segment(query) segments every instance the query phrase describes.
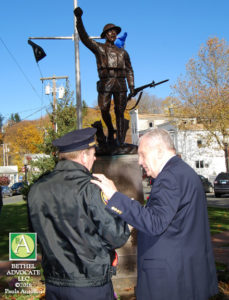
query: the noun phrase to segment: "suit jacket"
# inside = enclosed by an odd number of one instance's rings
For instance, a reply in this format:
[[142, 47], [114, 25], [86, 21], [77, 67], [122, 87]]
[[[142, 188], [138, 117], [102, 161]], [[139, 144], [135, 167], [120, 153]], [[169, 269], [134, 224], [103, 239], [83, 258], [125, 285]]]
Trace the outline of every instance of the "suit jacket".
[[137, 295], [137, 300], [206, 300], [211, 296], [217, 293], [217, 281], [214, 258], [212, 248], [209, 228], [206, 199], [202, 184], [198, 176], [193, 169], [176, 156], [169, 160], [157, 177], [154, 181], [149, 199], [147, 203], [144, 207], [137, 202], [118, 192], [113, 195], [106, 208], [118, 215], [124, 220], [139, 230], [138, 235], [138, 270]]

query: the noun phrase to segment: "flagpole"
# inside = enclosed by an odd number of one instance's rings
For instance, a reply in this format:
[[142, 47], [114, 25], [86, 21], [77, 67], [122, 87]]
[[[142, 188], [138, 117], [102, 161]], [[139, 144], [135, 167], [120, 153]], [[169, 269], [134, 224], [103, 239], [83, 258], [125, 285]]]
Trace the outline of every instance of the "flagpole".
[[[80, 69], [79, 50], [79, 39], [78, 32], [76, 28], [76, 23], [77, 21], [75, 15], [74, 17], [74, 38], [75, 56], [75, 76], [76, 94], [76, 101], [77, 119], [77, 125], [78, 129], [81, 129], [82, 127], [82, 110], [81, 91], [81, 86]], [[77, 0], [74, 0], [74, 10], [76, 9], [77, 5]]]
[[[29, 39], [28, 43], [31, 44], [30, 39], [52, 39], [67, 40], [72, 39], [74, 40], [75, 56], [75, 79], [76, 97], [76, 105], [77, 125], [77, 129], [82, 129], [82, 110], [81, 91], [81, 86], [80, 69], [79, 50], [79, 38], [78, 33], [76, 27], [76, 18], [74, 15], [74, 35], [71, 37], [29, 37]], [[77, 6], [77, 0], [74, 0], [74, 11]], [[40, 46], [36, 45], [40, 49], [44, 52], [42, 48]]]
[[[82, 111], [81, 90], [81, 84], [80, 69], [79, 48], [79, 36], [77, 31], [76, 24], [77, 21], [75, 15], [74, 18], [74, 35], [65, 37], [29, 37], [29, 40], [34, 39], [39, 39], [60, 40], [74, 40], [75, 56], [75, 78], [76, 98], [76, 106], [77, 124], [77, 128], [80, 129], [82, 128]], [[93, 36], [88, 38], [92, 39], [99, 39], [102, 37], [98, 36]], [[74, 11], [77, 7], [77, 0], [73, 0], [74, 2]]]

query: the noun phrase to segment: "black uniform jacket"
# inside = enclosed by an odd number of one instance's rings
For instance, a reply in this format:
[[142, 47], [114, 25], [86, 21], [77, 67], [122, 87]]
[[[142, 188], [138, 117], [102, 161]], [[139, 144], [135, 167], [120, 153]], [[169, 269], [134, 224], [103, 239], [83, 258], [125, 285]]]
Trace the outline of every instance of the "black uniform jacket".
[[70, 160], [63, 160], [58, 163], [54, 171], [40, 178], [30, 189], [28, 200], [29, 214], [33, 229], [36, 233], [42, 250], [42, 263], [46, 283], [61, 286], [74, 286], [78, 287], [93, 286], [100, 286], [110, 281], [112, 274], [112, 269], [111, 264], [113, 257], [114, 249], [122, 246], [127, 240], [129, 236], [129, 229], [125, 222], [109, 213], [105, 208], [100, 189], [95, 185], [90, 182], [92, 176], [88, 170], [83, 166]]
[[150, 196], [146, 206], [142, 206], [137, 202], [118, 192], [117, 191], [108, 202], [107, 208], [127, 222], [139, 230], [138, 235], [138, 271], [137, 296], [137, 300], [205, 300], [217, 293], [217, 282], [215, 265], [211, 242], [208, 219], [206, 200], [202, 184], [198, 176], [190, 166], [189, 166], [177, 156], [170, 159], [156, 178], [153, 184]]

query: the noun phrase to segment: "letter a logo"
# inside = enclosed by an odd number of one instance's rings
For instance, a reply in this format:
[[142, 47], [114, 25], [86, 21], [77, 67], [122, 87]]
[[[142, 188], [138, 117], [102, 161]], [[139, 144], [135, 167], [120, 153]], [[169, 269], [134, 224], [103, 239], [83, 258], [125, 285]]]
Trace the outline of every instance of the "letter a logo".
[[10, 233], [9, 236], [9, 259], [12, 260], [36, 260], [37, 253], [37, 249], [36, 233]]

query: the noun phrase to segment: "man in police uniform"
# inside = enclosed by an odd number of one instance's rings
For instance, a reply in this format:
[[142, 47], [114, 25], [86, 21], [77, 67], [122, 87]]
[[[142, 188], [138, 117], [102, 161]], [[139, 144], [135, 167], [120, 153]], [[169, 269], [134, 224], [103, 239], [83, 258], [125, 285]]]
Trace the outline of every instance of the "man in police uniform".
[[130, 59], [128, 53], [122, 48], [118, 48], [114, 43], [118, 34], [121, 30], [121, 28], [110, 23], [104, 26], [103, 32], [101, 34], [101, 39], [106, 39], [106, 43], [99, 43], [89, 38], [82, 21], [82, 16], [83, 12], [81, 8], [77, 7], [74, 12], [77, 19], [77, 28], [80, 38], [84, 45], [92, 51], [96, 57], [98, 73], [100, 79], [97, 83], [98, 99], [98, 104], [100, 108], [103, 119], [108, 129], [108, 141], [113, 141], [113, 136], [115, 131], [113, 127], [110, 113], [109, 113], [112, 95], [114, 99], [117, 132], [116, 135], [118, 145], [124, 145], [126, 129], [125, 128], [124, 113], [127, 103], [127, 90], [126, 79], [131, 93], [134, 93], [134, 75]]
[[36, 233], [42, 250], [42, 264], [46, 286], [46, 300], [66, 299], [103, 300], [115, 299], [111, 280], [114, 270], [112, 263], [115, 257], [115, 248], [121, 247], [127, 240], [130, 234], [127, 224], [120, 219], [111, 215], [105, 208], [105, 201], [99, 188], [89, 181], [93, 178], [90, 172], [95, 159], [95, 142], [94, 138], [96, 130], [92, 127], [73, 131], [54, 141], [53, 145], [59, 149], [59, 161], [53, 171], [42, 177], [31, 187], [28, 198], [29, 215], [33, 229]]

